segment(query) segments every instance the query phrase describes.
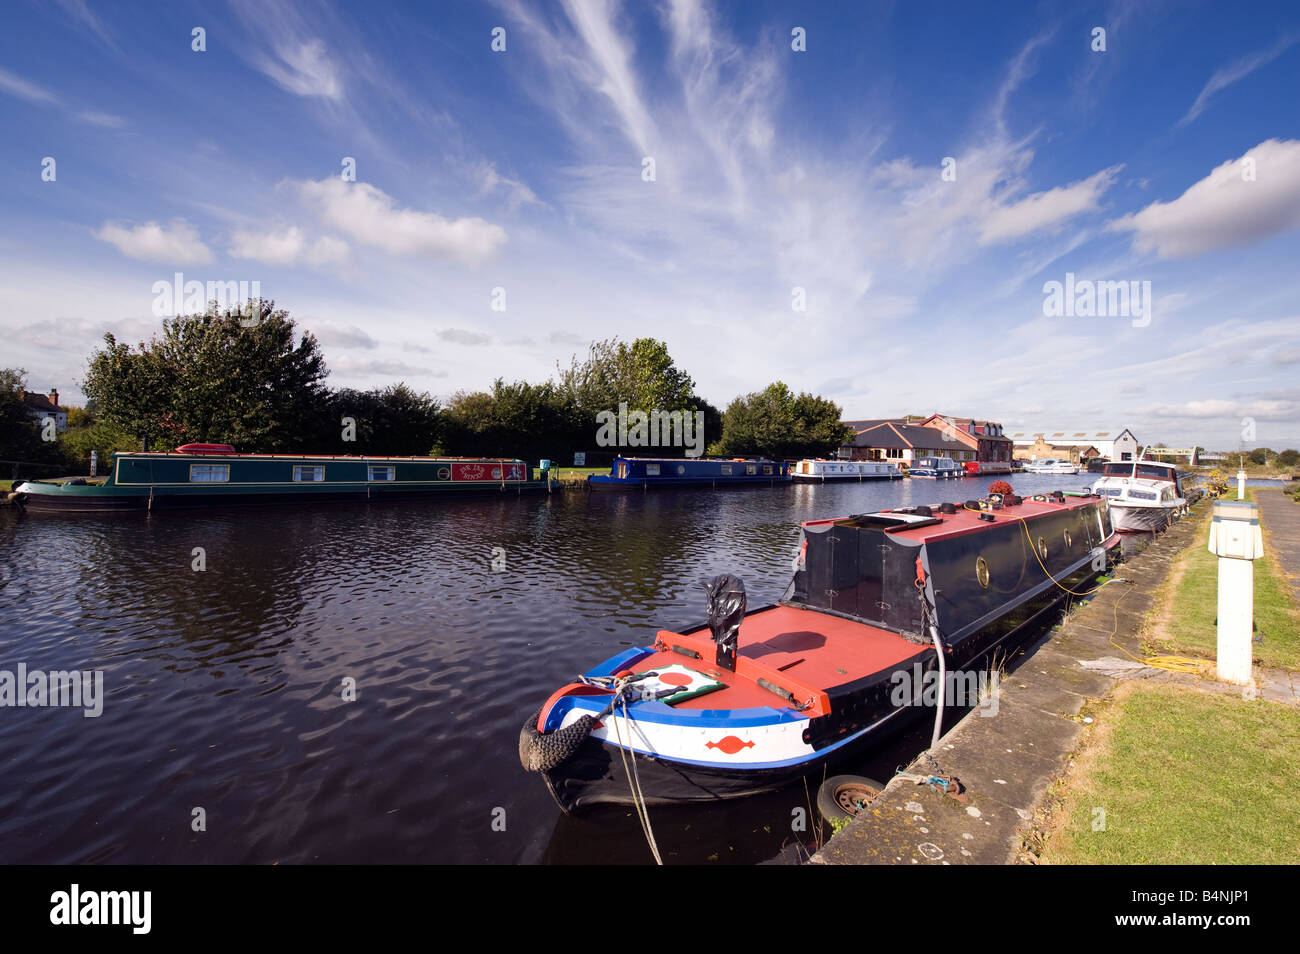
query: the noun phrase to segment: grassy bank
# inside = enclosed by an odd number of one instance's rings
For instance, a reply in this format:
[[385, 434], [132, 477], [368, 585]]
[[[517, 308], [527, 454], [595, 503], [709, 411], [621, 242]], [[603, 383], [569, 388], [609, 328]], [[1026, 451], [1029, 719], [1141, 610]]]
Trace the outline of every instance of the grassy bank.
[[[1217, 586], [1218, 558], [1208, 551], [1209, 508], [1205, 506], [1203, 518], [1194, 542], [1179, 558], [1161, 592], [1142, 638], [1152, 652], [1164, 654], [1182, 654], [1214, 658], [1216, 651]], [[1256, 665], [1300, 671], [1300, 611], [1277, 561], [1277, 553], [1266, 547], [1264, 558], [1255, 562], [1254, 592], [1256, 636], [1263, 638], [1253, 649]]]
[[1097, 714], [1092, 735], [1059, 788], [1063, 791], [1042, 838], [1041, 861], [1056, 864], [1290, 864], [1300, 855], [1300, 806], [1290, 784], [1300, 755], [1300, 717], [1294, 707], [1162, 684], [1132, 682], [1121, 684], [1108, 704]]

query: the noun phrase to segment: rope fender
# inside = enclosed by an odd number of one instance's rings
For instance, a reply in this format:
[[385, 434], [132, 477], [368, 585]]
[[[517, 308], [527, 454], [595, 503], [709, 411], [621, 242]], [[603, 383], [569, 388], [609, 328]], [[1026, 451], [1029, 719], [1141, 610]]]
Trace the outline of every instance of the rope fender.
[[519, 739], [519, 755], [521, 764], [526, 771], [535, 772], [550, 771], [570, 758], [586, 740], [597, 723], [597, 719], [590, 715], [584, 715], [571, 725], [545, 734], [538, 731], [536, 727], [541, 714], [541, 706], [525, 722], [521, 728]]

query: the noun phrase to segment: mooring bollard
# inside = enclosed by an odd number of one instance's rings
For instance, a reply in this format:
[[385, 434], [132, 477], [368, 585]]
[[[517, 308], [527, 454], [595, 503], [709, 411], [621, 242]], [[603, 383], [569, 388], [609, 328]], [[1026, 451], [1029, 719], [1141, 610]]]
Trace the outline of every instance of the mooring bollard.
[[1219, 680], [1240, 685], [1253, 685], [1252, 667], [1253, 619], [1253, 561], [1262, 556], [1263, 544], [1256, 503], [1242, 501], [1215, 501], [1207, 549], [1219, 557], [1218, 568], [1217, 673]]
[[1246, 473], [1244, 469], [1240, 469], [1237, 474], [1237, 500], [1243, 500], [1245, 495], [1246, 479]]

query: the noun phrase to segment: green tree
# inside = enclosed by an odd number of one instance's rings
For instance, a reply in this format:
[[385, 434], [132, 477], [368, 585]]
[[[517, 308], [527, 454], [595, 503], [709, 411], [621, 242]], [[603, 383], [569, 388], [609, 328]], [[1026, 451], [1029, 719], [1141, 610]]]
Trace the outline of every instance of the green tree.
[[150, 437], [164, 447], [192, 441], [229, 443], [247, 451], [310, 451], [325, 393], [322, 381], [328, 372], [314, 335], [299, 332], [285, 310], [276, 310], [273, 302], [258, 302], [259, 320], [248, 324], [245, 311], [235, 308], [164, 320], [162, 332], [135, 350], [106, 334], [104, 348], [92, 354], [83, 388], [103, 420], [132, 434]]
[[[332, 392], [325, 402], [316, 447], [338, 453], [398, 456], [424, 456], [441, 440], [442, 422], [439, 402], [424, 392], [416, 392], [402, 381], [395, 385], [363, 391], [344, 389]], [[350, 430], [343, 422], [345, 418], [351, 421]]]
[[1296, 466], [1297, 462], [1300, 462], [1300, 452], [1295, 449], [1287, 449], [1280, 452], [1277, 457], [1277, 462], [1282, 466], [1286, 468], [1292, 468]]
[[42, 440], [42, 425], [30, 415], [24, 397], [27, 372], [23, 368], [0, 369], [0, 460], [25, 462], [21, 465], [7, 464], [0, 465], [0, 475], [11, 477], [59, 476], [73, 466], [74, 461], [69, 460], [59, 442]]
[[840, 423], [841, 409], [831, 401], [805, 392], [795, 396], [783, 382], [777, 381], [763, 390], [736, 398], [728, 407], [724, 415], [722, 437], [709, 451], [723, 456], [756, 454], [778, 459], [827, 455], [851, 438], [851, 430]]
[[547, 459], [562, 460], [574, 443], [577, 424], [573, 407], [567, 397], [551, 382], [535, 385], [520, 381], [509, 384], [497, 378], [491, 392], [460, 392], [453, 396], [445, 414], [445, 448], [448, 453], [468, 456], [519, 457], [529, 461]]
[[1262, 466], [1267, 464], [1268, 458], [1273, 455], [1273, 451], [1269, 448], [1262, 447], [1252, 450], [1247, 458], [1254, 464]]

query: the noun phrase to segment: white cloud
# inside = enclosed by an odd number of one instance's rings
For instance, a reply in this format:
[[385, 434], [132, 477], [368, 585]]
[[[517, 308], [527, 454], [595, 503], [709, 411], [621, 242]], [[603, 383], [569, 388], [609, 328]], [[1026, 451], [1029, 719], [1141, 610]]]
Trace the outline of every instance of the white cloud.
[[276, 266], [292, 266], [301, 263], [317, 266], [339, 264], [347, 259], [349, 249], [346, 243], [329, 236], [322, 236], [312, 243], [298, 226], [291, 226], [279, 232], [269, 232], [261, 230], [237, 230], [232, 233], [229, 254], [236, 258], [257, 260], [265, 264]]
[[[1109, 223], [1109, 231], [1134, 231], [1134, 247], [1141, 252], [1155, 251], [1160, 258], [1185, 258], [1224, 248], [1253, 244], [1300, 225], [1300, 141], [1267, 139], [1238, 159], [1228, 160], [1171, 202], [1155, 202], [1138, 212]], [[1254, 167], [1253, 182], [1243, 177], [1248, 164]]]
[[1297, 41], [1297, 36], [1284, 36], [1272, 48], [1251, 54], [1228, 66], [1216, 70], [1198, 96], [1186, 115], [1181, 119], [1178, 125], [1184, 125], [1193, 121], [1203, 112], [1212, 96], [1219, 91], [1239, 81], [1277, 57]]
[[1029, 196], [1015, 203], [997, 208], [982, 223], [979, 242], [984, 245], [1005, 241], [1060, 224], [1078, 214], [1096, 209], [1101, 196], [1114, 181], [1123, 165], [1117, 165], [1101, 171], [1086, 179]]
[[343, 86], [339, 74], [339, 69], [329, 56], [322, 41], [318, 38], [302, 41], [294, 41], [278, 44], [275, 48], [276, 60], [263, 56], [257, 63], [259, 69], [285, 89], [300, 96], [321, 97], [332, 100], [340, 100], [343, 96]]
[[343, 232], [359, 243], [378, 248], [395, 255], [419, 255], [437, 259], [476, 264], [490, 258], [506, 240], [505, 230], [478, 217], [449, 219], [434, 213], [395, 208], [393, 198], [368, 183], [350, 183], [332, 177], [321, 181], [308, 181], [299, 184], [301, 196], [316, 212], [324, 223]]
[[122, 128], [127, 124], [124, 118], [111, 114], [93, 111], [82, 111], [76, 115], [79, 120], [101, 127], [113, 129]]
[[439, 331], [437, 336], [442, 340], [457, 344], [473, 346], [490, 344], [493, 340], [491, 335], [457, 328], [452, 328]]
[[127, 257], [170, 265], [185, 265], [204, 264], [213, 260], [211, 250], [201, 241], [198, 229], [178, 218], [168, 227], [151, 221], [142, 225], [128, 226], [106, 221], [95, 234], [96, 238], [111, 244]]
[[340, 322], [304, 319], [303, 324], [317, 339], [324, 346], [370, 350], [376, 349], [379, 343], [365, 331], [353, 325]]

